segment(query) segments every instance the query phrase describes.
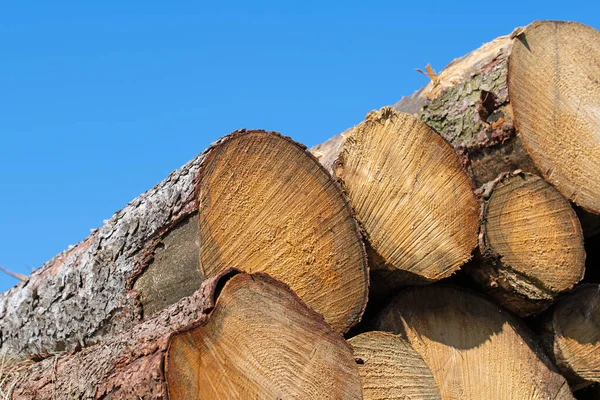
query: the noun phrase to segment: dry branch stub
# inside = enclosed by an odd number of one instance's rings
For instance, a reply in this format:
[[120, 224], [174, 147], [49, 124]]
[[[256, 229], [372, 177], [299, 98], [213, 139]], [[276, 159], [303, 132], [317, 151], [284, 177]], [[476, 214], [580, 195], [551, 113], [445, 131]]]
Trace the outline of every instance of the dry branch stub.
[[596, 382], [600, 382], [600, 284], [587, 284], [578, 287], [571, 293], [560, 299], [547, 317], [544, 333], [542, 335], [546, 347], [567, 379], [575, 389], [583, 387]]
[[385, 332], [374, 331], [361, 334], [348, 340], [353, 349], [355, 360], [358, 365], [363, 385], [364, 400], [385, 399], [422, 399], [430, 400], [441, 399], [440, 394], [431, 372], [423, 360], [410, 344], [398, 336]]
[[224, 286], [207, 323], [194, 329], [174, 335], [170, 342], [165, 362], [165, 375], [167, 381], [169, 400], [270, 398], [275, 399], [362, 399], [362, 388], [358, 370], [351, 349], [344, 340], [340, 333], [336, 332], [315, 312], [304, 304], [288, 287], [264, 274], [259, 273], [254, 275], [239, 274], [233, 277]]
[[582, 279], [585, 271], [585, 254], [583, 234], [577, 215], [569, 203], [556, 189], [539, 177], [528, 173], [502, 174], [497, 180], [483, 187], [480, 244], [483, 259], [481, 263], [475, 263], [466, 269], [484, 289], [502, 305], [521, 316], [537, 313], [549, 306], [560, 293], [569, 290]]
[[555, 186], [567, 198], [590, 212], [600, 214], [600, 115], [597, 111], [600, 107], [600, 32], [588, 26], [573, 22], [537, 21], [524, 28], [520, 28], [511, 35], [500, 37], [450, 64], [438, 75], [438, 79], [414, 94], [401, 100], [394, 107], [399, 110], [418, 114], [419, 118], [437, 131], [467, 157], [469, 171], [479, 186], [492, 180], [503, 171], [520, 169], [540, 175]]
[[468, 260], [477, 244], [478, 220], [478, 204], [473, 193], [469, 179], [452, 147], [428, 127], [412, 116], [385, 107], [367, 115], [366, 120], [343, 134], [341, 141], [327, 143], [312, 150], [325, 165], [331, 164], [335, 175], [341, 182], [369, 242], [374, 291], [385, 292], [399, 285], [432, 282], [449, 276]]
[[207, 277], [213, 276], [226, 268], [235, 267], [250, 272], [263, 271], [286, 283], [310, 306], [323, 315], [336, 330], [345, 332], [359, 320], [366, 306], [368, 287], [368, 272], [364, 247], [355, 219], [344, 195], [328, 173], [304, 147], [281, 135], [262, 131], [247, 131], [230, 134], [209, 150], [198, 174], [201, 268]]
[[397, 295], [381, 313], [375, 324], [378, 329], [398, 334], [407, 339], [429, 367], [440, 391], [442, 399], [573, 399], [567, 381], [555, 371], [547, 357], [534, 341], [530, 332], [513, 317], [486, 299], [465, 289], [440, 285], [424, 287], [409, 289]]

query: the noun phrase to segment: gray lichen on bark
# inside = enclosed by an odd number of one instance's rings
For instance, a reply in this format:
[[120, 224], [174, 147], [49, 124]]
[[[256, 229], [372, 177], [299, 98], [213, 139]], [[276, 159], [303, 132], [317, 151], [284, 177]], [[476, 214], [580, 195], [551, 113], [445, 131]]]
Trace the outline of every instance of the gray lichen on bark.
[[101, 227], [80, 243], [58, 255], [31, 274], [29, 280], [0, 295], [0, 350], [7, 350], [15, 355], [27, 355], [39, 353], [48, 353], [84, 347], [111, 332], [123, 331], [139, 320], [141, 315], [135, 292], [130, 290], [134, 280], [144, 268], [143, 261], [149, 257], [145, 252], [152, 250], [152, 241], [171, 228], [188, 215], [196, 211], [194, 178], [204, 157], [202, 153], [155, 187], [137, 198], [115, 214]]

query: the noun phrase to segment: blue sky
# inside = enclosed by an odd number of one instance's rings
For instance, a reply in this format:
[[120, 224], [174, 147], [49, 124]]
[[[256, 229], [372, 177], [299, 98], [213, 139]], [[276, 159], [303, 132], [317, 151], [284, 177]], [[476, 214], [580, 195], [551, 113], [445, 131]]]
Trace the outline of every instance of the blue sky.
[[[312, 147], [361, 120], [369, 110], [393, 103], [424, 85], [428, 79], [413, 70], [429, 63], [437, 70], [487, 41], [537, 19], [562, 19], [579, 21], [600, 29], [599, 7], [592, 2], [521, 1], [479, 2], [322, 1], [224, 2], [132, 2], [128, 1], [60, 2], [4, 2], [0, 14], [0, 265], [26, 275], [56, 254], [86, 237], [90, 231], [142, 192], [148, 190], [219, 137], [241, 127], [276, 130]], [[0, 292], [14, 285], [17, 281], [0, 273]]]

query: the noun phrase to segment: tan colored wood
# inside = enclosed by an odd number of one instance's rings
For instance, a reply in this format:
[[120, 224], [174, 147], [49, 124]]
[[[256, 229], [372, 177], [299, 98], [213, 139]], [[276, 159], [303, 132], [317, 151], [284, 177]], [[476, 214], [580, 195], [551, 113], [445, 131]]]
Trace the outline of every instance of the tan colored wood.
[[237, 132], [226, 137], [209, 150], [199, 172], [198, 192], [200, 231], [200, 263], [205, 276], [212, 276], [231, 266], [250, 272], [263, 271], [286, 283], [309, 305], [322, 315], [336, 330], [345, 332], [359, 320], [365, 308], [368, 286], [368, 272], [362, 239], [345, 196], [327, 172], [304, 147], [278, 134], [261, 131]]
[[512, 316], [484, 298], [465, 289], [434, 285], [425, 287], [409, 289], [396, 296], [375, 320], [375, 328], [402, 335], [421, 356], [432, 372], [443, 399], [507, 399], [573, 399], [568, 385], [563, 377], [554, 371], [547, 357], [539, 347], [528, 330]]
[[464, 156], [467, 168], [478, 186], [492, 180], [502, 172], [519, 169], [538, 174], [554, 185], [567, 198], [590, 212], [600, 214], [600, 112], [600, 33], [591, 27], [573, 22], [537, 21], [506, 36], [501, 37], [454, 61], [439, 74], [436, 80], [394, 106], [397, 110], [417, 114], [420, 119], [441, 134]]
[[559, 367], [575, 388], [580, 388], [596, 382], [600, 382], [600, 284], [586, 284], [577, 288], [571, 293], [560, 299], [549, 316], [546, 326], [546, 331], [543, 336], [548, 349]]
[[352, 346], [363, 384], [364, 400], [371, 400], [379, 399], [383, 400], [426, 399], [432, 400], [441, 398], [432, 374], [428, 367], [411, 345], [398, 336], [386, 332], [374, 331], [361, 334], [348, 340]]
[[225, 284], [206, 325], [173, 336], [169, 345], [165, 363], [165, 372], [170, 400], [221, 399], [362, 399], [362, 387], [358, 370], [350, 348], [339, 333], [335, 332], [320, 316], [307, 306], [284, 285], [263, 274], [234, 276]]
[[[312, 150], [325, 164], [332, 163], [335, 176], [339, 178], [370, 244], [372, 268], [377, 269], [373, 281], [373, 290], [379, 291], [384, 284], [393, 288], [394, 284], [421, 283], [435, 281], [450, 275], [471, 257], [472, 250], [477, 245], [478, 207], [469, 179], [452, 147], [428, 127], [410, 115], [396, 112], [389, 107], [368, 114], [365, 121], [344, 134], [341, 141], [327, 143]], [[384, 276], [377, 280], [377, 274]]]
[[496, 181], [484, 186], [480, 244], [484, 259], [482, 264], [470, 266], [467, 270], [499, 303], [522, 316], [538, 313], [550, 305], [559, 294], [570, 289], [583, 278], [585, 270], [585, 254], [583, 234], [577, 215], [566, 199], [553, 187], [538, 176], [527, 173], [502, 174]]
[[589, 211], [600, 213], [600, 32], [583, 24], [559, 22], [532, 23], [514, 42], [509, 62], [508, 86], [516, 127], [528, 153], [543, 176], [571, 200]]

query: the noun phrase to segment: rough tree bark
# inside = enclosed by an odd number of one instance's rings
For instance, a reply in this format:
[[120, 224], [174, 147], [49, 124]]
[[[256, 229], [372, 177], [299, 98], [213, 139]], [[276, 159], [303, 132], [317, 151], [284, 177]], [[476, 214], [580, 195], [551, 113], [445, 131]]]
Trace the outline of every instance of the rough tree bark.
[[[197, 211], [194, 180], [204, 157], [204, 152], [173, 173], [165, 180], [149, 191], [141, 195], [115, 214], [100, 229], [95, 229], [89, 237], [55, 257], [33, 272], [27, 281], [0, 295], [0, 350], [23, 355], [70, 350], [85, 346], [111, 333], [124, 331], [142, 319], [142, 311], [135, 294], [131, 289], [136, 279], [152, 263], [154, 254], [157, 248], [168, 261], [177, 258], [171, 248], [164, 247], [164, 240], [169, 241], [169, 233], [193, 216]], [[171, 268], [185, 270], [198, 277], [198, 281], [181, 285], [179, 281], [171, 282], [168, 289], [171, 293], [171, 301], [193, 293], [199, 287], [201, 279], [196, 255], [196, 262], [167, 262]], [[184, 245], [193, 247], [198, 245], [193, 241], [187, 241]], [[155, 297], [151, 291], [143, 294], [148, 298]], [[193, 258], [194, 250], [188, 252]]]
[[545, 354], [534, 340], [533, 336], [520, 322], [497, 306], [481, 296], [461, 288], [439, 285], [407, 289], [396, 296], [388, 306], [381, 311], [374, 324], [377, 329], [400, 335], [407, 340], [420, 355], [429, 367], [439, 388], [442, 398], [449, 399], [573, 399], [567, 381], [556, 372]]
[[31, 365], [20, 372], [12, 390], [12, 398], [25, 399], [125, 399], [161, 399], [166, 397], [166, 391], [162, 365], [170, 337], [175, 332], [205, 323], [213, 306], [218, 285], [236, 272], [228, 271], [221, 276], [204, 281], [202, 287], [191, 295], [163, 310], [150, 319], [127, 330], [114, 335], [106, 340], [78, 351], [55, 354]]
[[[207, 155], [217, 151], [233, 137], [245, 136], [244, 130], [221, 139], [154, 188], [135, 199], [82, 242], [55, 257], [33, 273], [27, 281], [0, 295], [0, 351], [8, 351], [16, 357], [79, 349], [130, 327], [198, 289], [204, 277], [199, 258], [201, 234], [198, 211], [198, 174]], [[319, 297], [329, 284], [339, 289], [341, 300], [333, 295], [321, 297], [322, 308], [316, 302], [312, 304], [329, 317], [339, 330], [346, 330], [360, 318], [367, 298], [368, 275], [363, 246], [354, 220], [342, 194], [318, 163], [300, 145], [290, 144], [303, 157], [303, 168], [311, 169], [316, 178], [308, 183], [315, 198], [319, 190], [325, 190], [327, 199], [319, 197], [323, 207], [333, 206], [326, 212], [311, 214], [309, 221], [296, 213], [319, 203], [307, 200], [308, 192], [294, 191], [296, 205], [294, 222], [277, 214], [282, 229], [276, 230], [276, 223], [265, 227], [273, 235], [271, 242], [286, 242], [310, 271], [290, 278], [300, 278], [312, 282], [301, 295]], [[281, 169], [278, 189], [286, 181], [294, 171], [285, 154], [278, 165]], [[315, 272], [323, 265], [332, 267], [333, 275], [327, 278]], [[301, 227], [312, 231], [312, 242], [306, 239]], [[238, 259], [229, 259], [224, 267], [243, 263]], [[247, 134], [277, 136], [260, 131], [254, 131]], [[275, 252], [268, 254], [275, 257], [282, 254]], [[205, 236], [205, 243], [213, 243]]]
[[559, 294], [570, 289], [583, 278], [585, 270], [585, 254], [583, 233], [577, 215], [567, 200], [552, 186], [536, 175], [521, 172], [503, 174], [479, 190], [482, 201], [480, 243], [481, 260], [466, 267], [466, 271], [500, 304], [521, 316], [526, 316], [541, 312], [551, 304]]
[[430, 369], [410, 344], [398, 336], [385, 332], [374, 331], [361, 334], [348, 340], [353, 349], [356, 362], [359, 368], [363, 386], [364, 400], [373, 400], [377, 399], [398, 400], [410, 399], [415, 400], [437, 400], [442, 399]]
[[[262, 273], [246, 274], [231, 270], [218, 277], [206, 280], [198, 291], [161, 311], [148, 320], [103, 342], [74, 353], [63, 353], [32, 365], [20, 373], [12, 397], [22, 399], [165, 399], [168, 395], [170, 399], [221, 398], [241, 398], [247, 395], [253, 397], [356, 399], [363, 397], [359, 373], [350, 348], [339, 333], [335, 332], [322, 318], [306, 305], [285, 285]], [[230, 372], [224, 374], [222, 369], [203, 368], [203, 362], [218, 363]], [[194, 340], [204, 341], [201, 347], [194, 347]], [[205, 378], [211, 380], [198, 388]], [[246, 361], [255, 356], [256, 363]], [[240, 326], [240, 321], [246, 321], [248, 325]], [[218, 377], [210, 376], [218, 370]]]
[[596, 134], [600, 128], [600, 115], [597, 111], [600, 106], [600, 33], [591, 27], [572, 22], [538, 21], [524, 28], [517, 29], [509, 36], [500, 37], [450, 64], [426, 86], [411, 96], [403, 99], [393, 107], [397, 110], [417, 114], [420, 119], [438, 132], [463, 154], [467, 168], [478, 186], [491, 181], [502, 172], [519, 169], [538, 174], [550, 182], [567, 198], [590, 212], [600, 214], [600, 137]]
[[468, 260], [477, 244], [478, 224], [478, 206], [469, 179], [451, 146], [424, 124], [408, 114], [395, 112], [389, 106], [369, 114], [364, 122], [346, 132], [337, 139], [316, 147], [311, 150], [339, 180], [355, 211], [369, 245], [372, 276], [371, 291], [384, 294], [399, 286], [432, 282], [449, 276]]
[[549, 313], [545, 317], [542, 334], [543, 342], [563, 374], [568, 379], [574, 390], [596, 383], [600, 381], [600, 284], [586, 284], [578, 287], [571, 293], [561, 298]]
[[324, 316], [335, 329], [345, 332], [359, 320], [366, 306], [369, 278], [365, 251], [356, 221], [345, 197], [339, 187], [319, 162], [302, 145], [277, 134], [258, 131], [231, 134], [210, 149], [198, 174], [200, 263], [205, 276], [212, 276], [231, 266], [250, 272], [263, 271], [289, 285], [306, 303]]

